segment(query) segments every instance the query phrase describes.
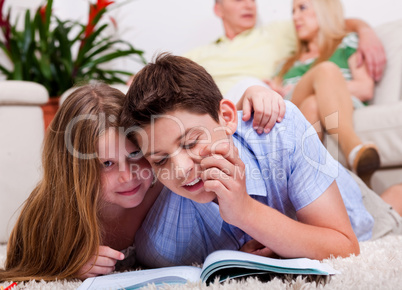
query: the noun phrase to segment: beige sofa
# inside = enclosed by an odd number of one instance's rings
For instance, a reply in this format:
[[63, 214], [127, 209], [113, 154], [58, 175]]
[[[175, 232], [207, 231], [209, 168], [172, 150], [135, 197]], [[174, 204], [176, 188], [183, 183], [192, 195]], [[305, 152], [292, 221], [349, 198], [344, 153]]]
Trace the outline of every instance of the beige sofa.
[[18, 215], [19, 208], [40, 178], [40, 168], [41, 148], [44, 135], [44, 129], [43, 114], [40, 105], [46, 103], [49, 97], [46, 89], [41, 85], [36, 83], [19, 81], [0, 81], [0, 195], [0, 242], [6, 241]]
[[[30, 193], [40, 176], [40, 153], [42, 140], [44, 135], [42, 113], [39, 106], [47, 101], [48, 95], [44, 87], [38, 84], [26, 82], [0, 81], [0, 189], [0, 242], [6, 242], [15, 221], [19, 207]], [[362, 139], [375, 142], [379, 146], [382, 162], [382, 169], [374, 175], [372, 181], [374, 190], [379, 193], [389, 186], [396, 183], [402, 183], [402, 38], [399, 33], [402, 29], [402, 20], [382, 25], [376, 29], [385, 46], [388, 58], [388, 62], [384, 77], [376, 86], [375, 97], [371, 106], [356, 111], [354, 117], [356, 130]], [[331, 138], [328, 138], [328, 148], [333, 155], [337, 156], [339, 151]], [[61, 98], [62, 102], [74, 89], [66, 92]], [[119, 85], [115, 86], [124, 92], [128, 87]], [[342, 163], [345, 159], [339, 153], [339, 159]]]
[[[381, 81], [376, 84], [375, 90], [375, 94], [370, 106], [354, 111], [354, 124], [356, 132], [363, 141], [370, 141], [375, 143], [379, 147], [382, 166], [380, 170], [374, 174], [371, 181], [374, 191], [380, 194], [387, 188], [396, 183], [402, 183], [402, 39], [401, 35], [402, 27], [402, 19], [397, 21], [384, 24], [376, 28], [376, 32], [382, 41], [386, 51], [387, 57], [387, 64], [384, 75]], [[328, 143], [327, 148], [333, 156], [338, 156], [338, 160], [345, 165], [345, 159], [338, 149], [332, 138], [327, 138]]]

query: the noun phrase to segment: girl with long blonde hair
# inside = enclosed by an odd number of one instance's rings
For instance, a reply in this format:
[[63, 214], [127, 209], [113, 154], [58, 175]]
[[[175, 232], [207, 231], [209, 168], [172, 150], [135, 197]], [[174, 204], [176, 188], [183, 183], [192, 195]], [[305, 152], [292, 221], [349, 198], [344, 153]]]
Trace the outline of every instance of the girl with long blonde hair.
[[149, 208], [162, 189], [162, 185], [158, 183], [151, 187], [153, 180], [149, 163], [139, 156], [139, 149], [121, 134], [118, 129], [118, 121], [124, 100], [123, 93], [104, 84], [82, 86], [64, 101], [46, 133], [42, 157], [43, 177], [26, 201], [8, 242], [5, 270], [0, 270], [0, 280], [16, 281], [85, 278], [109, 273], [131, 259], [121, 252], [133, 245], [135, 232], [140, 226]]
[[[314, 126], [322, 140], [324, 129], [331, 135], [337, 136], [340, 147], [346, 158], [349, 168], [360, 176], [368, 184], [371, 176], [380, 165], [379, 153], [376, 146], [371, 143], [363, 144], [353, 128], [353, 110], [362, 106], [373, 97], [374, 83], [367, 71], [365, 65], [358, 65], [356, 52], [358, 41], [355, 33], [346, 33], [342, 7], [340, 0], [293, 0], [293, 19], [298, 41], [297, 52], [285, 62], [280, 71], [277, 78], [268, 82], [271, 87], [298, 106], [309, 122]], [[330, 123], [331, 116], [337, 117], [337, 123]]]

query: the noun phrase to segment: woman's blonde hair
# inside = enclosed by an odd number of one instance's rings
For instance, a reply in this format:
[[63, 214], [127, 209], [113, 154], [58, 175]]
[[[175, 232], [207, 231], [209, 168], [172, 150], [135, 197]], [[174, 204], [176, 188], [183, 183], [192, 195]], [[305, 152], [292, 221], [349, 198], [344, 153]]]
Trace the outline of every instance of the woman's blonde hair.
[[[328, 60], [335, 51], [338, 45], [339, 45], [346, 34], [345, 23], [342, 5], [340, 0], [311, 0], [316, 15], [319, 28], [318, 35], [319, 56], [314, 63], [313, 66], [323, 61]], [[282, 78], [298, 59], [300, 59], [301, 55], [308, 50], [307, 42], [298, 39], [296, 53], [287, 60], [279, 73], [279, 77]]]
[[116, 127], [122, 108], [124, 97], [123, 93], [104, 84], [82, 86], [74, 91], [63, 103], [49, 127], [46, 133], [42, 155], [43, 177], [26, 201], [8, 242], [5, 270], [0, 270], [0, 280], [18, 281], [35, 280], [48, 280], [76, 278], [78, 272], [97, 250], [102, 241], [102, 230], [99, 220], [99, 211], [101, 190], [100, 165], [97, 155], [99, 136], [110, 127]]

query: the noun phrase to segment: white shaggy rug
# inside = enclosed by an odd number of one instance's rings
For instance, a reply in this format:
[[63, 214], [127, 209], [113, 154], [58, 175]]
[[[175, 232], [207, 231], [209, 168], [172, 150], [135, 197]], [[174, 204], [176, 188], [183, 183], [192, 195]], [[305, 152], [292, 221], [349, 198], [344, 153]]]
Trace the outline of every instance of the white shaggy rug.
[[[324, 260], [331, 265], [342, 274], [332, 276], [328, 281], [323, 280], [319, 281], [312, 281], [307, 278], [295, 277], [275, 278], [268, 282], [261, 282], [254, 278], [250, 278], [240, 281], [234, 280], [220, 284], [216, 282], [212, 284], [208, 287], [200, 282], [183, 285], [167, 285], [162, 289], [273, 289], [361, 289], [402, 289], [402, 236], [389, 236], [378, 240], [360, 243], [361, 253], [359, 256], [352, 256], [348, 258], [336, 258]], [[82, 283], [61, 281], [48, 283], [31, 281], [26, 283], [21, 283], [13, 289], [75, 289]], [[0, 265], [4, 264], [6, 248], [4, 245], [0, 247]], [[143, 289], [157, 289], [153, 284]], [[0, 283], [0, 286], [6, 287], [11, 283]]]

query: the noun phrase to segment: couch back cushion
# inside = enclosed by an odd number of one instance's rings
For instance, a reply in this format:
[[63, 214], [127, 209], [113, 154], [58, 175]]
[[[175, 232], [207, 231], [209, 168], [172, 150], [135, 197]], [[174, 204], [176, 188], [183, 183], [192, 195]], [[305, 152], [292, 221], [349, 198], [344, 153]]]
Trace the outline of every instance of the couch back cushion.
[[402, 27], [402, 19], [387, 23], [374, 28], [383, 44], [387, 55], [387, 63], [383, 77], [381, 81], [377, 83], [375, 90], [375, 97], [372, 102], [374, 104], [391, 104], [402, 100]]

